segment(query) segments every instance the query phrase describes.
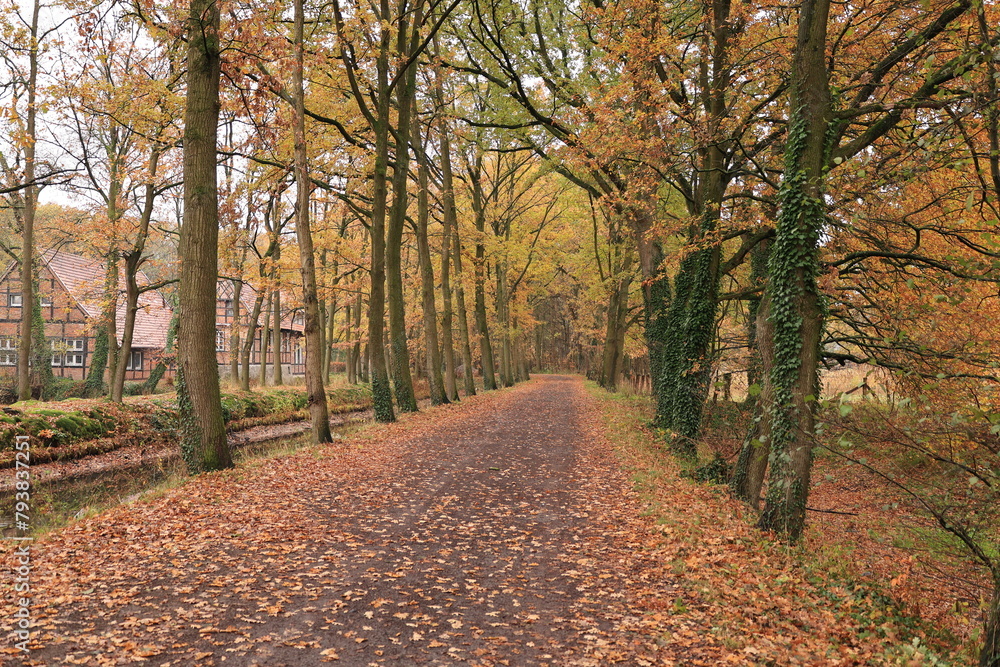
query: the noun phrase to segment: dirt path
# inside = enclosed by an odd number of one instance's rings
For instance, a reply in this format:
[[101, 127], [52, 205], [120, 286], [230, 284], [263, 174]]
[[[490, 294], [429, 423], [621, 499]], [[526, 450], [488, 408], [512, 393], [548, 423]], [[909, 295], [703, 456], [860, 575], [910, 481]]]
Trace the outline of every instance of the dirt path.
[[553, 665], [656, 664], [663, 660], [654, 641], [631, 633], [638, 595], [651, 568], [642, 560], [649, 527], [637, 518], [641, 509], [600, 434], [600, 426], [579, 378], [543, 377], [522, 386], [409, 417], [398, 424], [372, 428], [344, 442], [194, 480], [153, 500], [131, 504], [76, 524], [33, 545], [36, 628], [30, 664], [155, 665], [314, 665], [327, 661], [348, 665], [404, 664]]

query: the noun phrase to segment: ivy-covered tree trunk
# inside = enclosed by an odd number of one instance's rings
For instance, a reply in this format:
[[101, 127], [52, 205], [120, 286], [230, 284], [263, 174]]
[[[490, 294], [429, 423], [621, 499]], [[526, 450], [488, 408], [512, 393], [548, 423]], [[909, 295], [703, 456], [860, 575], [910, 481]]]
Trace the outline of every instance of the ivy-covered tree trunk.
[[797, 540], [804, 527], [814, 442], [814, 412], [818, 387], [817, 374], [823, 313], [816, 281], [818, 270], [818, 240], [825, 221], [824, 182], [828, 151], [831, 103], [825, 52], [830, 0], [804, 0], [800, 6], [797, 39], [791, 74], [791, 108], [782, 187], [779, 194], [780, 212], [769, 267], [770, 320], [773, 326], [774, 367], [770, 373], [775, 395], [765, 407], [771, 411], [770, 453], [770, 480], [760, 526], [786, 535], [791, 540]]
[[[691, 232], [692, 239], [702, 245], [682, 259], [674, 284], [674, 297], [668, 316], [668, 342], [663, 360], [659, 415], [662, 426], [673, 431], [673, 451], [684, 457], [695, 460], [703, 413], [715, 361], [713, 354], [720, 274], [721, 246], [711, 238], [719, 221], [728, 178], [725, 174], [725, 157], [719, 145], [713, 144], [702, 149], [702, 170], [704, 174], [694, 210], [700, 217], [697, 229]], [[718, 89], [728, 81], [726, 75], [717, 73], [713, 85], [716, 93], [709, 98], [709, 135], [713, 136], [725, 111], [724, 91]], [[717, 52], [715, 56], [715, 67], [724, 67], [724, 52], [726, 41], [725, 30], [716, 26]]]
[[708, 392], [713, 365], [712, 352], [716, 320], [720, 249], [714, 245], [693, 251], [683, 260], [675, 281], [674, 297], [668, 316], [668, 344], [663, 360], [660, 403], [662, 407], [663, 425], [673, 431], [672, 449], [683, 457], [696, 458], [696, 443], [700, 432], [703, 409]]
[[704, 137], [698, 149], [697, 177], [691, 179], [695, 185], [689, 195], [689, 212], [699, 220], [688, 235], [688, 241], [698, 246], [682, 260], [676, 279], [668, 324], [670, 340], [665, 355], [658, 416], [664, 426], [673, 432], [672, 448], [681, 456], [695, 460], [703, 412], [715, 363], [714, 346], [722, 247], [714, 235], [721, 217], [725, 194], [731, 177], [725, 141], [725, 122], [731, 111], [731, 105], [727, 102], [732, 75], [729, 52], [733, 23], [729, 20], [732, 3], [728, 0], [717, 0], [705, 6], [706, 32], [706, 48], [702, 54], [704, 82], [699, 101], [706, 111]]
[[98, 397], [104, 393], [104, 374], [107, 366], [109, 351], [109, 343], [107, 327], [101, 326], [96, 329], [94, 341], [94, 347], [90, 359], [91, 365], [87, 373], [84, 392], [87, 397]]
[[180, 304], [178, 394], [180, 416], [182, 453], [191, 472], [202, 472], [231, 467], [232, 463], [222, 415], [218, 370], [215, 347], [217, 262], [218, 258], [218, 201], [216, 176], [220, 70], [220, 4], [211, 0], [191, 0], [188, 24], [188, 87], [184, 129], [184, 215], [179, 252], [181, 263], [179, 297]]
[[[34, 370], [35, 381], [39, 387], [39, 398], [45, 400], [49, 398], [54, 382], [54, 377], [52, 369], [52, 352], [51, 345], [45, 336], [45, 324], [39, 299], [34, 299], [32, 306], [32, 356], [31, 365]], [[37, 294], [37, 280], [33, 280], [32, 290]]]

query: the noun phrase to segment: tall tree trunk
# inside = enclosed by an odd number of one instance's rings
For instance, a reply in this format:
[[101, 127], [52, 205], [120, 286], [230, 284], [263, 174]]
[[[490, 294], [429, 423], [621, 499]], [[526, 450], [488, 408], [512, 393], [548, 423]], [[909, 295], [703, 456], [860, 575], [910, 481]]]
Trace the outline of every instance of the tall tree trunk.
[[304, 321], [307, 403], [311, 419], [313, 443], [326, 443], [332, 441], [322, 365], [324, 357], [324, 332], [320, 318], [315, 262], [315, 255], [309, 217], [311, 183], [309, 179], [308, 158], [306, 150], [303, 71], [304, 63], [304, 17], [303, 0], [294, 0], [294, 29], [295, 61], [293, 79], [295, 115], [294, 124], [294, 165], [296, 185], [296, 232], [298, 241], [304, 305]]
[[367, 366], [365, 362], [365, 358], [362, 353], [361, 330], [362, 316], [363, 306], [362, 308], [363, 296], [359, 293], [355, 306], [354, 319], [355, 342], [354, 345], [354, 362], [356, 366], [355, 382], [359, 381], [363, 383], [368, 381], [367, 376]]
[[360, 367], [360, 379], [362, 383], [367, 383], [371, 381], [371, 347], [367, 342], [364, 346], [364, 353], [361, 358]]
[[485, 390], [493, 390], [498, 387], [496, 377], [494, 356], [490, 336], [485, 303], [485, 249], [483, 245], [477, 244], [476, 251], [475, 282], [475, 307], [476, 323], [479, 336], [481, 358], [483, 370], [483, 381]]
[[612, 391], [616, 390], [620, 374], [623, 355], [624, 330], [628, 312], [628, 300], [632, 279], [633, 252], [628, 248], [623, 248], [622, 265], [615, 270], [610, 253], [608, 268], [612, 271], [613, 285], [609, 299], [607, 315], [607, 323], [600, 381], [603, 387]]
[[[259, 291], [256, 296], [253, 308], [248, 319], [247, 330], [246, 336], [242, 346], [240, 357], [241, 367], [241, 372], [239, 377], [241, 390], [250, 391], [250, 368], [252, 349], [256, 339], [259, 327], [259, 320], [264, 299], [264, 291]], [[263, 380], [263, 374], [260, 379]]]
[[273, 382], [274, 386], [279, 386], [283, 385], [282, 351], [282, 339], [281, 296], [280, 287], [273, 292], [271, 300], [273, 310], [271, 319], [272, 323], [273, 376]]
[[[54, 375], [52, 369], [52, 348], [45, 334], [45, 326], [40, 301], [36, 299], [33, 306], [32, 319], [32, 356], [31, 363], [39, 388], [39, 399], [48, 401], [54, 380]], [[37, 294], [37, 279], [33, 288]]]
[[[270, 300], [265, 307], [265, 298], [270, 299], [270, 294], [263, 288], [258, 291], [248, 325], [247, 333], [243, 348], [241, 387], [248, 392], [250, 388], [250, 368], [253, 344], [256, 342], [261, 312], [264, 314], [264, 323], [260, 330], [259, 347], [260, 356], [258, 360], [259, 372], [258, 384], [262, 387], [266, 385], [266, 361], [270, 331], [268, 324], [271, 309]], [[276, 272], [277, 253], [280, 253], [280, 233], [281, 226], [277, 220], [271, 222], [276, 196], [272, 194], [265, 213], [264, 224], [269, 233], [269, 243], [258, 267], [258, 274], [265, 285], [275, 278]], [[273, 257], [275, 262], [265, 262]]]
[[242, 380], [240, 372], [241, 329], [240, 325], [241, 309], [241, 302], [243, 283], [241, 279], [233, 279], [232, 319], [230, 327], [229, 355], [230, 367], [230, 381], [235, 386], [242, 386]]
[[26, 185], [23, 198], [21, 265], [21, 300], [20, 343], [18, 350], [17, 392], [19, 401], [31, 400], [31, 386], [32, 330], [35, 295], [34, 290], [34, 253], [35, 249], [34, 226], [38, 189], [35, 184], [36, 172], [36, 133], [38, 61], [39, 55], [38, 33], [39, 15], [41, 4], [40, 0], [35, 0], [32, 6], [32, 16], [29, 28], [29, 69], [27, 85], [27, 100], [24, 155], [24, 177]]
[[[412, 412], [418, 410], [410, 372], [410, 359], [407, 342], [405, 315], [405, 296], [403, 288], [401, 258], [403, 229], [405, 225], [408, 198], [407, 185], [409, 166], [409, 148], [415, 91], [416, 68], [411, 64], [397, 87], [397, 104], [396, 145], [393, 178], [393, 195], [387, 231], [386, 258], [392, 374], [397, 406], [401, 412]], [[422, 3], [417, 4], [412, 33], [407, 13], [399, 15], [397, 37], [399, 56], [405, 58], [416, 47], [417, 27], [421, 20]]]
[[267, 369], [268, 363], [267, 358], [270, 345], [271, 331], [270, 323], [271, 319], [273, 292], [269, 292], [267, 299], [267, 303], [264, 312], [264, 319], [261, 333], [260, 346], [259, 369], [259, 386], [263, 387], [267, 385]]
[[137, 282], [138, 261], [142, 257], [130, 254], [126, 259], [126, 270], [125, 319], [123, 323], [123, 334], [118, 356], [115, 366], [115, 373], [111, 380], [110, 396], [111, 402], [122, 402], [125, 377], [129, 359], [131, 355], [133, 335], [138, 308], [139, 288]]
[[774, 403], [774, 390], [770, 377], [770, 373], [774, 366], [773, 335], [773, 326], [770, 321], [770, 298], [765, 294], [758, 306], [756, 316], [756, 349], [752, 353], [758, 360], [759, 370], [756, 374], [759, 379], [749, 385], [759, 387], [759, 395], [749, 399], [753, 404], [753, 417], [734, 470], [731, 486], [733, 494], [755, 508], [759, 506], [760, 495], [766, 473], [768, 460], [768, 447], [764, 440], [771, 431], [771, 421], [772, 413], [767, 407]]
[[348, 346], [346, 350], [345, 373], [349, 384], [357, 384], [357, 369], [356, 348], [354, 343], [355, 331], [353, 327], [353, 309], [352, 305], [349, 301], [345, 306], [345, 322], [344, 324]]
[[[109, 382], [107, 387], [110, 397], [110, 392], [113, 384], [114, 378], [117, 377], [119, 356], [121, 347], [118, 340], [117, 333], [117, 308], [110, 313], [109, 318], [104, 322], [107, 329], [108, 353], [108, 359], [107, 364], [108, 370], [107, 374]], [[118, 293], [118, 287], [117, 282], [113, 294], [114, 304], [117, 305]]]
[[179, 395], [182, 453], [192, 473], [232, 467], [223, 419], [215, 345], [218, 244], [218, 204], [216, 168], [217, 160], [216, 148], [219, 113], [220, 53], [219, 33], [220, 23], [219, 4], [210, 0], [191, 0], [188, 27], [188, 83], [184, 138], [184, 218], [180, 242], [181, 273], [179, 293], [180, 302], [179, 351]]
[[[442, 309], [442, 347], [445, 369], [444, 379], [446, 396], [452, 401], [459, 401], [456, 373], [456, 362], [453, 335], [453, 303], [451, 279], [451, 242], [453, 231], [457, 226], [457, 219], [454, 196], [454, 182], [451, 159], [451, 150], [448, 124], [443, 115], [439, 122], [439, 139], [442, 175], [443, 227], [441, 259]], [[444, 97], [439, 72], [436, 76], [435, 92], [439, 108], [444, 106]], [[435, 51], [438, 46], [435, 40]]]
[[629, 211], [629, 219], [636, 242], [642, 279], [642, 291], [644, 310], [644, 335], [647, 345], [650, 365], [651, 389], [656, 399], [657, 408], [655, 421], [661, 425], [664, 414], [668, 414], [665, 403], [667, 393], [664, 386], [666, 375], [666, 352], [670, 337], [668, 316], [672, 297], [669, 280], [663, 270], [664, 253], [660, 244], [651, 238], [653, 219], [643, 211]]
[[467, 397], [475, 395], [476, 391], [473, 369], [473, 360], [464, 291], [462, 280], [462, 268], [461, 245], [457, 223], [453, 230], [454, 246], [453, 250], [455, 274], [455, 302], [461, 342], [461, 351], [464, 371], [463, 376], [464, 389]]
[[699, 148], [698, 174], [691, 180], [697, 184], [690, 196], [689, 212], [700, 220], [688, 233], [688, 241], [699, 246], [683, 258], [675, 281], [673, 297], [668, 316], [667, 335], [660, 362], [657, 402], [657, 422], [673, 434], [672, 447], [677, 454], [690, 459], [697, 459], [697, 440], [700, 435], [702, 414], [712, 374], [721, 256], [721, 246], [714, 237], [729, 181], [723, 125], [731, 108], [726, 99], [732, 78], [729, 51], [732, 24], [730, 20], [731, 0], [714, 0], [704, 6], [706, 24], [702, 57], [703, 86], [699, 102], [706, 112], [704, 132], [707, 140]]
[[501, 259], [496, 266], [496, 309], [498, 322], [500, 326], [500, 380], [503, 386], [509, 387], [514, 385], [512, 353], [511, 344], [509, 302], [507, 275], [507, 264], [506, 259]]
[[[744, 409], [750, 408], [753, 413], [751, 424], [742, 446], [730, 483], [731, 493], [756, 508], [759, 504], [759, 496], [766, 470], [767, 448], [760, 440], [762, 423], [765, 417], [761, 395], [766, 391], [770, 394], [771, 390], [768, 376], [773, 365], [773, 349], [764, 350], [764, 344], [770, 345], [773, 335], [770, 331], [765, 336], [758, 333], [768, 328], [769, 304], [764, 298], [749, 301], [747, 331], [749, 360], [747, 371], [748, 395]], [[751, 286], [762, 286], [766, 280], [768, 259], [770, 248], [770, 239], [764, 239], [751, 250]]]
[[428, 238], [429, 205], [428, 200], [429, 177], [425, 154], [419, 144], [419, 136], [415, 136], [414, 144], [419, 161], [418, 168], [418, 210], [416, 232], [419, 265], [421, 276], [421, 294], [430, 396], [433, 406], [448, 403], [441, 367], [442, 363], [437, 333], [437, 317], [434, 290], [434, 278]]
[[104, 376], [109, 364], [109, 358], [111, 354], [111, 340], [116, 336], [115, 325], [118, 285], [118, 272], [117, 255], [113, 254], [108, 257], [105, 269], [104, 290], [105, 298], [95, 338], [95, 347], [90, 359], [90, 366], [85, 383], [87, 397], [96, 397], [102, 395], [105, 389]]
[[[391, 36], [389, 30], [382, 30], [376, 66], [377, 82], [378, 86], [375, 133], [375, 155], [371, 231], [371, 252], [368, 348], [369, 362], [368, 367], [371, 379], [375, 420], [382, 422], [391, 422], [395, 420], [388, 369], [385, 363], [385, 346], [383, 334], [385, 319], [386, 257], [386, 219], [388, 192], [388, 145], [390, 130], [390, 98], [388, 74], [388, 55]], [[389, 0], [379, 0], [379, 9], [382, 21], [388, 22], [390, 17]]]
[[472, 194], [475, 228], [478, 233], [475, 248], [474, 277], [474, 300], [476, 324], [480, 342], [480, 351], [483, 370], [483, 382], [485, 390], [495, 390], [497, 386], [494, 364], [494, 356], [489, 331], [485, 300], [486, 265], [485, 248], [483, 240], [485, 232], [485, 203], [480, 175], [482, 164], [482, 156], [477, 156], [474, 164], [470, 166], [469, 173], [472, 186]]
[[761, 528], [775, 530], [796, 541], [804, 528], [806, 503], [809, 489], [814, 439], [814, 411], [818, 386], [817, 373], [823, 318], [817, 285], [819, 233], [825, 221], [824, 187], [831, 108], [831, 99], [825, 55], [830, 0], [805, 0], [800, 4], [798, 33], [790, 80], [790, 120], [785, 152], [785, 167], [779, 199], [781, 207], [769, 267], [769, 291], [775, 365], [770, 373], [775, 395], [766, 407], [771, 412], [770, 457], [771, 474], [764, 511], [760, 521]]
[[151, 152], [148, 164], [148, 180], [144, 188], [144, 202], [135, 239], [125, 258], [126, 302], [122, 341], [111, 385], [111, 401], [122, 402], [126, 370], [131, 356], [140, 291], [137, 280], [137, 276], [144, 257], [144, 252], [154, 208], [156, 192], [155, 181], [161, 149], [155, 145]]
[[334, 359], [334, 345], [338, 342], [340, 337], [336, 331], [336, 316], [338, 308], [335, 298], [331, 298], [329, 301], [324, 351], [324, 360], [323, 365], [324, 381], [327, 385], [331, 382], [332, 366]]

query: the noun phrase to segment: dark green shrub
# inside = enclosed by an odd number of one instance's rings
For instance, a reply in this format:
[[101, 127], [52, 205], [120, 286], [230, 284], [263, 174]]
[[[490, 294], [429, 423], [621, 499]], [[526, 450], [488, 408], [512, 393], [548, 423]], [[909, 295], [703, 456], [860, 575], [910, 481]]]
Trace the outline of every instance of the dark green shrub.
[[0, 404], [8, 405], [17, 401], [17, 393], [16, 378], [9, 375], [0, 377]]
[[728, 483], [731, 473], [731, 466], [723, 458], [716, 456], [713, 460], [706, 464], [700, 466], [688, 473], [682, 473], [682, 476], [687, 476], [699, 482], [705, 483], [724, 484]]
[[144, 382], [125, 382], [122, 389], [123, 396], [133, 396], [142, 395], [144, 392]]
[[79, 412], [72, 412], [63, 415], [55, 420], [54, 425], [59, 429], [66, 432], [76, 439], [87, 439], [98, 438], [107, 434], [108, 430], [101, 421], [89, 418]]
[[173, 409], [160, 405], [156, 405], [152, 411], [147, 416], [147, 420], [150, 426], [155, 432], [162, 433], [173, 433], [178, 427], [178, 414], [175, 408]]
[[221, 404], [223, 421], [227, 423], [235, 420], [244, 418], [246, 411], [246, 404], [238, 395], [224, 394], [221, 398]]
[[65, 400], [71, 398], [85, 398], [87, 395], [87, 387], [84, 381], [67, 378], [54, 378], [47, 394], [52, 400]]
[[77, 422], [68, 415], [64, 415], [56, 419], [54, 424], [57, 428], [66, 432], [70, 435], [76, 437], [81, 437], [83, 430], [80, 423]]

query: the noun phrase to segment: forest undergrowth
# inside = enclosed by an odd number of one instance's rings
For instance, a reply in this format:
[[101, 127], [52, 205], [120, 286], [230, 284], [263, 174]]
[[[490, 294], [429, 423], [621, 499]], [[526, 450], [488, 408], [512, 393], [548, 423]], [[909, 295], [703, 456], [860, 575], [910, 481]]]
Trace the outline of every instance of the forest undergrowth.
[[[756, 514], [731, 496], [726, 485], [696, 482], [668, 451], [650, 425], [654, 410], [650, 397], [625, 393], [609, 394], [592, 387], [592, 392], [602, 406], [610, 438], [665, 539], [659, 556], [665, 570], [688, 581], [701, 599], [665, 609], [666, 614], [697, 611], [720, 646], [742, 653], [751, 664], [816, 664], [805, 656], [828, 655], [831, 664], [972, 665], [980, 626], [979, 599], [972, 600], [973, 583], [959, 576], [969, 565], [954, 549], [947, 552], [926, 537], [934, 532], [894, 491], [858, 466], [846, 464], [832, 454], [819, 454], [810, 499], [809, 526], [800, 544], [792, 547], [756, 529]], [[709, 417], [702, 453], [734, 460], [739, 451], [730, 420], [743, 418], [736, 404], [717, 403]]]

